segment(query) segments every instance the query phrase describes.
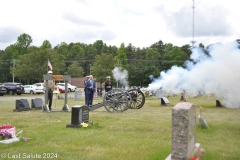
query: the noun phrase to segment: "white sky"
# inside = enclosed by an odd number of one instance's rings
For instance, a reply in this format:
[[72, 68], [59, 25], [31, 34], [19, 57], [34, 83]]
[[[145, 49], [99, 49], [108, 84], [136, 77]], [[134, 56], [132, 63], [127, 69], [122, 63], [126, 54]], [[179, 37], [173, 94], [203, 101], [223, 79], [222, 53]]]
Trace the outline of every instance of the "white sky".
[[[98, 40], [102, 40], [108, 45], [114, 45], [118, 47], [123, 43], [127, 46], [130, 42], [134, 47], [148, 47], [152, 44], [161, 40], [165, 43], [171, 43], [178, 46], [189, 44], [192, 39], [193, 27], [193, 12], [192, 8], [193, 4], [193, 0], [0, 0], [1, 4], [0, 15], [0, 50], [4, 50], [8, 46], [17, 42], [17, 37], [24, 33], [28, 34], [32, 37], [33, 41], [32, 45], [40, 47], [44, 40], [49, 40], [53, 47], [63, 42], [70, 43], [82, 42], [81, 43], [91, 44]], [[233, 41], [240, 38], [240, 10], [236, 0], [195, 0], [195, 27], [194, 31], [196, 44], [202, 43], [206, 46], [210, 44], [219, 42], [224, 43]]]

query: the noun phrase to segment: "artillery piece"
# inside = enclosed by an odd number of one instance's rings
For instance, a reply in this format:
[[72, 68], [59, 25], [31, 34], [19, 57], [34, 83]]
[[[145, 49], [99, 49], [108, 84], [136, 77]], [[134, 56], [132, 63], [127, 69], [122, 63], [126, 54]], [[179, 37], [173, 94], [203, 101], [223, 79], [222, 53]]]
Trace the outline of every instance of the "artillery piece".
[[131, 109], [140, 109], [145, 103], [145, 97], [142, 91], [139, 89], [121, 90], [123, 89], [113, 89], [108, 92], [105, 95], [102, 103], [100, 103], [93, 105], [90, 107], [90, 111], [91, 111], [104, 106], [107, 111], [110, 112], [123, 112], [130, 108]]

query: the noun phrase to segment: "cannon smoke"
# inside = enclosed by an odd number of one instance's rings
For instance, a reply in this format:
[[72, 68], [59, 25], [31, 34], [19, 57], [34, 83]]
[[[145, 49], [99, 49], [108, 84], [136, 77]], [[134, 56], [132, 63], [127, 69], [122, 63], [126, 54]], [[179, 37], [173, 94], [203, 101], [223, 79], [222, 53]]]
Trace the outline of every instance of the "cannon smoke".
[[187, 61], [185, 64], [186, 68], [174, 66], [168, 71], [162, 71], [157, 79], [153, 79], [151, 84], [146, 88], [149, 90], [154, 90], [158, 89], [162, 87], [164, 91], [168, 92], [179, 93], [184, 90], [190, 95], [195, 95], [200, 91], [205, 94], [215, 94], [217, 99], [222, 99], [223, 105], [229, 108], [240, 108], [240, 97], [239, 99], [240, 91], [240, 71], [239, 73], [240, 65], [240, 52], [239, 45], [236, 41], [228, 44], [224, 44], [217, 43], [213, 45], [207, 47], [208, 53], [209, 51], [209, 56], [203, 53], [202, 49], [196, 47], [192, 49], [192, 54], [190, 58], [194, 61], [193, 62]]
[[118, 82], [123, 86], [125, 87], [129, 87], [129, 84], [127, 78], [128, 80], [128, 71], [126, 70], [124, 70], [120, 67], [115, 67], [112, 72], [113, 74], [114, 79]]

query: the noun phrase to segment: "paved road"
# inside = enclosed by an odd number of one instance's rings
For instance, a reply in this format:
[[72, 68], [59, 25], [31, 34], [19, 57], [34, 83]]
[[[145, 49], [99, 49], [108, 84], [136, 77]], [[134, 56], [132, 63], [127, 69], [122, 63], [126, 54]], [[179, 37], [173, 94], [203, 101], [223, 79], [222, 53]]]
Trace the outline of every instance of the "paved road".
[[[44, 99], [44, 94], [36, 94], [32, 95], [28, 94], [23, 94], [21, 95], [8, 95], [0, 96], [0, 101], [16, 100], [19, 99], [29, 99], [40, 98]], [[72, 92], [67, 94], [68, 98], [74, 98], [75, 96], [75, 92]], [[65, 95], [63, 92], [62, 94], [59, 95], [62, 96], [64, 99]], [[57, 96], [55, 95], [53, 95], [53, 99], [57, 98]], [[83, 93], [82, 94], [83, 96]]]

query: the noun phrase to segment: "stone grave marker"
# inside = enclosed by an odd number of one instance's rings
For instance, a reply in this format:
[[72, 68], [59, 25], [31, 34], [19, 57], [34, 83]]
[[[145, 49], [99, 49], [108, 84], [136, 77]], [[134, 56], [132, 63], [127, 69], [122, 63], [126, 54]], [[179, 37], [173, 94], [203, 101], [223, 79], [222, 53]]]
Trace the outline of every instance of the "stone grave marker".
[[216, 107], [222, 107], [222, 105], [220, 101], [218, 100], [216, 100]]
[[80, 127], [81, 123], [88, 123], [89, 121], [89, 107], [85, 105], [84, 106], [76, 105], [72, 107], [71, 124], [67, 124], [66, 128], [67, 127], [68, 128], [69, 127], [76, 128]]
[[200, 148], [200, 144], [196, 142], [196, 107], [194, 104], [187, 102], [181, 102], [183, 103], [179, 103], [173, 107], [172, 112], [172, 135], [171, 150], [171, 154], [165, 159], [168, 160], [183, 160], [188, 159], [196, 155], [198, 155]]
[[161, 105], [165, 105], [165, 106], [169, 104], [169, 100], [165, 97], [161, 97]]
[[74, 100], [81, 100], [82, 98], [82, 94], [81, 90], [77, 90], [76, 89], [75, 94]]
[[33, 98], [35, 99], [31, 99], [31, 108], [34, 109], [42, 109], [43, 107], [43, 100], [40, 98]]
[[18, 112], [31, 110], [30, 107], [30, 106], [27, 99], [18, 99], [16, 100], [15, 109], [12, 111]]

